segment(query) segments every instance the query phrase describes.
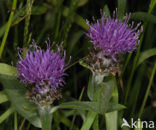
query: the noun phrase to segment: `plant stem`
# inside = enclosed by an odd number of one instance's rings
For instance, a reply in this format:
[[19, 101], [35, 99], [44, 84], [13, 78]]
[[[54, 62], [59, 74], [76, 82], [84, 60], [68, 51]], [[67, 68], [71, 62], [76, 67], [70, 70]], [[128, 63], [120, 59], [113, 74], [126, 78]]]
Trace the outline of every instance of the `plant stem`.
[[140, 110], [138, 118], [139, 117], [140, 118], [143, 112], [144, 108], [146, 104], [147, 99], [151, 88], [152, 83], [154, 76], [154, 75], [156, 71], [156, 62], [155, 62], [152, 72], [148, 86], [146, 92], [142, 105]]
[[29, 40], [31, 37], [31, 35], [28, 36], [29, 29], [27, 28], [29, 28], [30, 20], [31, 13], [32, 7], [34, 0], [27, 0], [26, 10], [26, 14], [27, 16], [25, 20], [24, 34], [24, 39], [23, 43], [24, 41], [23, 47], [27, 47], [29, 44], [30, 40]]
[[50, 112], [51, 108], [50, 105], [46, 106], [41, 106], [39, 109], [39, 113], [41, 121], [42, 126], [42, 130], [51, 130], [52, 117], [52, 113], [51, 115]]
[[15, 110], [14, 115], [14, 130], [18, 130], [18, 126], [17, 119], [17, 112]]
[[21, 126], [20, 124], [19, 130], [23, 130], [22, 129], [26, 120], [25, 117], [22, 121]]
[[10, 28], [14, 14], [16, 8], [17, 0], [13, 0], [12, 8], [9, 18], [6, 29], [5, 34], [4, 34], [0, 48], [0, 60], [2, 58], [2, 54], [4, 49], [4, 47], [6, 43], [6, 41]]

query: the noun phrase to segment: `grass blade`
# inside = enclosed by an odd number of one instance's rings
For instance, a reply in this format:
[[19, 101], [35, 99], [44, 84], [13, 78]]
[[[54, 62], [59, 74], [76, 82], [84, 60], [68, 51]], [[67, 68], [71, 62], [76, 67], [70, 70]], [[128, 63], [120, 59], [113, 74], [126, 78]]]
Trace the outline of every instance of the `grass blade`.
[[10, 29], [13, 18], [14, 14], [16, 8], [17, 0], [13, 0], [12, 9], [11, 13], [9, 17], [9, 18], [6, 29], [5, 34], [4, 34], [0, 48], [0, 60], [2, 58], [2, 54], [4, 49], [5, 43], [6, 45], [6, 40]]
[[7, 118], [14, 112], [14, 110], [11, 106], [9, 109], [0, 116], [0, 123], [1, 123]]
[[121, 19], [124, 15], [126, 7], [126, 0], [118, 0], [118, 14]]
[[151, 56], [155, 56], [156, 54], [156, 48], [152, 48], [152, 49], [147, 50], [141, 53], [140, 54], [139, 61], [138, 59], [137, 67], [147, 59], [151, 57]]
[[83, 125], [81, 129], [82, 130], [90, 130], [91, 127], [96, 117], [97, 113], [92, 111], [90, 111], [87, 116], [86, 120]]
[[148, 98], [151, 87], [154, 76], [154, 75], [156, 71], [156, 62], [155, 62], [152, 72], [148, 86], [146, 92], [142, 105], [140, 110], [138, 118], [139, 117], [140, 118], [142, 114], [147, 101], [147, 97]]

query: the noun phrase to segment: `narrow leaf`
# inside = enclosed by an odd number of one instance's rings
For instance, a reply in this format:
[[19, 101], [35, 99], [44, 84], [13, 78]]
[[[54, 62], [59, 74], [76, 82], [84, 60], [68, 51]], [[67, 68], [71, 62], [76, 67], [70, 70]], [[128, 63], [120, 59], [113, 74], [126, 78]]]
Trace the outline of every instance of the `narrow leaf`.
[[151, 48], [153, 49], [150, 49], [140, 53], [139, 59], [137, 65], [138, 66], [142, 63], [147, 59], [153, 56], [156, 56], [156, 48]]
[[1, 123], [7, 118], [14, 112], [14, 110], [11, 106], [9, 109], [0, 116], [0, 123]]
[[87, 116], [87, 118], [82, 127], [81, 130], [90, 130], [91, 127], [96, 117], [97, 113], [92, 111], [90, 111]]
[[42, 6], [33, 6], [32, 9], [31, 14], [34, 15], [41, 15], [45, 13], [46, 13], [47, 9], [46, 7]]
[[108, 104], [107, 113], [115, 111], [118, 111], [126, 108], [124, 105], [112, 103], [110, 103]]
[[99, 104], [97, 102], [93, 102], [81, 101], [71, 101], [73, 102], [68, 102], [60, 104], [59, 107], [59, 108], [74, 109], [91, 110], [99, 113], [100, 113], [99, 108]]
[[126, 7], [126, 0], [118, 0], [118, 15], [122, 18], [124, 16]]
[[140, 20], [146, 22], [156, 23], [156, 16], [153, 15], [145, 12], [134, 12], [136, 13], [132, 13], [131, 18], [132, 19], [140, 21]]
[[103, 11], [106, 15], [107, 16], [111, 17], [110, 16], [110, 11], [107, 5], [105, 5], [103, 9]]

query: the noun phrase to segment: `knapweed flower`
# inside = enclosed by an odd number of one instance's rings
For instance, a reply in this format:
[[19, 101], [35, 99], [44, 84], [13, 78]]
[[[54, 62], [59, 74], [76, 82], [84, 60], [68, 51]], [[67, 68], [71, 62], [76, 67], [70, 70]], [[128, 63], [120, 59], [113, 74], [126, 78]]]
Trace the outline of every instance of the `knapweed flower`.
[[[125, 16], [123, 21], [117, 18], [117, 11], [115, 12], [114, 10], [114, 14], [113, 18], [108, 17], [104, 15], [102, 15], [101, 19], [96, 21], [94, 20], [95, 23], [91, 24], [90, 25], [88, 21], [89, 29], [87, 35], [91, 40], [91, 41], [93, 44], [95, 49], [97, 50], [101, 50], [104, 56], [108, 56], [112, 57], [115, 62], [116, 60], [116, 56], [127, 52], [131, 52], [135, 50], [137, 48], [139, 41], [139, 36], [141, 32], [141, 31], [137, 29], [140, 27], [140, 22], [134, 29], [134, 22], [131, 23], [133, 24], [128, 24], [128, 23], [130, 16], [130, 15]], [[116, 17], [115, 15], [116, 13]]]
[[[64, 80], [63, 78], [66, 74], [65, 75], [64, 68], [66, 67], [65, 60], [65, 52], [63, 56], [61, 53], [61, 47], [58, 47], [57, 51], [55, 52], [52, 50], [50, 50], [50, 46], [47, 42], [47, 48], [46, 50], [42, 50], [41, 48], [37, 46], [35, 42], [34, 41], [30, 48], [24, 53], [24, 49], [19, 49], [19, 60], [17, 64], [18, 78], [20, 78], [24, 84], [26, 84], [29, 91], [28, 91], [27, 95], [28, 95], [30, 100], [35, 103], [40, 105], [43, 104], [48, 104], [52, 103], [55, 99], [60, 97], [60, 94], [58, 88], [64, 84]], [[25, 54], [24, 55], [24, 56], [21, 55]]]
[[89, 23], [89, 21], [87, 21], [88, 26], [89, 24], [89, 29], [87, 33], [86, 34], [90, 39], [93, 44], [94, 48], [90, 53], [91, 54], [87, 57], [86, 57], [85, 61], [90, 67], [95, 72], [103, 74], [104, 73], [111, 73], [114, 75], [119, 69], [119, 60], [118, 58], [120, 55], [128, 52], [129, 53], [135, 50], [137, 47], [139, 43], [139, 36], [142, 31], [142, 28], [140, 29], [139, 30], [141, 23], [137, 24], [135, 28], [134, 26], [134, 22], [131, 23], [133, 24], [128, 24], [130, 17], [130, 15], [125, 16], [123, 20], [119, 19], [118, 20], [117, 11], [118, 10], [114, 11], [113, 16], [112, 18], [108, 17], [104, 14], [102, 14], [102, 16], [100, 20], [95, 21], [95, 19], [94, 18], [94, 23]]

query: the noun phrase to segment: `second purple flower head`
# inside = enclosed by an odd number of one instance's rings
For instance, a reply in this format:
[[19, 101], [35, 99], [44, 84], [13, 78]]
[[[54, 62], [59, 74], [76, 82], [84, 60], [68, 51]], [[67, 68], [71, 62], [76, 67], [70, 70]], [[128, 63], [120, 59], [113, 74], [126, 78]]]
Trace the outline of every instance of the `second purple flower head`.
[[96, 21], [94, 20], [95, 23], [91, 24], [88, 22], [89, 28], [87, 35], [91, 40], [91, 41], [93, 44], [95, 49], [97, 50], [101, 50], [103, 53], [103, 55], [112, 57], [115, 61], [116, 60], [116, 56], [127, 52], [131, 52], [135, 50], [137, 48], [139, 41], [139, 36], [142, 30], [138, 30], [139, 26], [140, 28], [140, 22], [134, 29], [134, 22], [131, 23], [133, 24], [128, 24], [130, 16], [130, 15], [125, 16], [123, 20], [118, 19], [117, 15], [117, 11], [118, 10], [114, 11], [114, 15], [112, 18], [105, 16], [105, 14], [102, 15], [101, 19]]

